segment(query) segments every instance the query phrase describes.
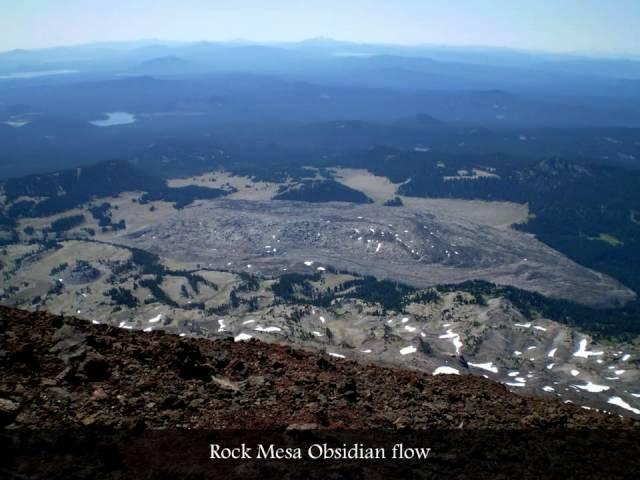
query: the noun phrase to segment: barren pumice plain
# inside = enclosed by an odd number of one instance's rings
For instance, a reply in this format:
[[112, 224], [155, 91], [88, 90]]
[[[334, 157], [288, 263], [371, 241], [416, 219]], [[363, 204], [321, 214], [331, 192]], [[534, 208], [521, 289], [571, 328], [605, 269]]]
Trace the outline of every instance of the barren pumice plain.
[[274, 276], [285, 271], [309, 272], [329, 267], [393, 280], [419, 287], [477, 279], [484, 279], [594, 306], [618, 305], [634, 298], [634, 293], [613, 279], [579, 265], [525, 233], [472, 222], [467, 218], [423, 208], [391, 207], [337, 203], [320, 204], [283, 201], [216, 200], [203, 202], [184, 209], [157, 223], [127, 234], [121, 239], [124, 243], [157, 253], [164, 257], [201, 263], [211, 268], [221, 268]]

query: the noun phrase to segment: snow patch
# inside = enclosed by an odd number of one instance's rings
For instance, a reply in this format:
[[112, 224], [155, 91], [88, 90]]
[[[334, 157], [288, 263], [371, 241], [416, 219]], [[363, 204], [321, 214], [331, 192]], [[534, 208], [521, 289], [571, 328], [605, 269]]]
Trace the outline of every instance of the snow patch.
[[433, 375], [439, 375], [443, 374], [448, 375], [454, 374], [452, 375], [460, 375], [459, 371], [457, 369], [450, 367], [446, 366], [442, 366], [437, 368], [436, 369], [433, 373]]
[[461, 342], [459, 334], [455, 333], [450, 329], [444, 334], [439, 336], [440, 339], [451, 339], [456, 350], [456, 354], [460, 354], [460, 350], [463, 345], [463, 343]]
[[469, 362], [468, 363], [469, 366], [481, 369], [492, 372], [493, 373], [498, 373], [498, 368], [492, 364], [494, 363], [492, 362], [480, 363], [477, 364]]
[[416, 347], [412, 346], [408, 346], [401, 349], [400, 350], [400, 354], [402, 355], [406, 355], [415, 353], [417, 351]]
[[615, 396], [610, 398], [609, 397], [608, 403], [614, 405], [632, 412], [637, 415], [640, 415], [640, 409], [635, 408], [630, 405], [620, 397]]
[[574, 356], [584, 358], [588, 358], [591, 356], [599, 356], [604, 354], [605, 353], [601, 351], [597, 352], [589, 351], [586, 350], [587, 344], [587, 339], [582, 339], [579, 343], [579, 347], [577, 351], [572, 355]]
[[281, 330], [281, 328], [273, 326], [264, 327], [260, 326], [256, 326], [254, 330], [257, 331], [270, 333], [273, 332], [280, 332]]
[[588, 384], [582, 385], [572, 385], [575, 387], [579, 389], [587, 391], [593, 393], [598, 393], [609, 390], [611, 388], [609, 387], [604, 385], [600, 385], [594, 384], [591, 382], [586, 383]]

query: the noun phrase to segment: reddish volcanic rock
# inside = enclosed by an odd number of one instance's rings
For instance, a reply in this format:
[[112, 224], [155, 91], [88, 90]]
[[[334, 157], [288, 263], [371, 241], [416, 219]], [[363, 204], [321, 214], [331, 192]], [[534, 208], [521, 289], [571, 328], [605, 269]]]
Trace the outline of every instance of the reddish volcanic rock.
[[235, 343], [231, 340], [211, 340], [179, 337], [159, 332], [146, 333], [93, 324], [79, 319], [56, 316], [41, 312], [32, 313], [0, 306], [0, 420], [3, 426], [51, 428], [93, 425], [126, 428], [134, 424], [151, 428], [186, 427], [202, 429], [243, 428], [249, 429], [370, 428], [465, 428], [558, 428], [569, 427], [614, 428], [635, 426], [636, 422], [553, 401], [521, 397], [508, 391], [503, 385], [474, 376], [433, 376], [417, 371], [393, 369], [342, 360], [285, 346], [252, 341]]

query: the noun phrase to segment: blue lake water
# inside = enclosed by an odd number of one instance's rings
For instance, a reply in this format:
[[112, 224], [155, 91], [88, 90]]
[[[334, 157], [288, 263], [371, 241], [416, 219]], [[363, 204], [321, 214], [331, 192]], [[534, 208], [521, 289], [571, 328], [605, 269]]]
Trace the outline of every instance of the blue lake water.
[[40, 77], [45, 76], [61, 75], [66, 74], [76, 73], [76, 70], [50, 70], [46, 71], [41, 71], [19, 72], [15, 72], [10, 74], [4, 75], [0, 75], [0, 80], [21, 79], [27, 79]]
[[108, 117], [106, 119], [90, 121], [92, 125], [100, 127], [106, 127], [118, 125], [122, 125], [131, 124], [136, 122], [136, 118], [133, 114], [126, 112], [110, 112], [104, 114]]
[[2, 123], [15, 128], [19, 128], [29, 124], [31, 120], [10, 120], [2, 122]]

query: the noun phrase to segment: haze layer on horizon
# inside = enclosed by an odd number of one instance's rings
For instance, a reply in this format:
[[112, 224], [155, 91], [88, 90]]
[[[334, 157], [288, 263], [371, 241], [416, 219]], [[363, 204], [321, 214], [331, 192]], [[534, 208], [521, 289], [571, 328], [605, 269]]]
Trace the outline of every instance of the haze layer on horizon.
[[488, 46], [561, 52], [604, 53], [640, 55], [640, 47], [636, 27], [640, 17], [640, 3], [636, 0], [618, 0], [611, 2], [588, 0], [468, 0], [461, 2], [438, 0], [398, 0], [394, 2], [379, 0], [326, 0], [322, 1], [278, 0], [267, 2], [260, 0], [141, 0], [112, 0], [107, 3], [95, 0], [25, 0], [18, 2], [0, 0], [0, 50], [43, 48], [64, 45], [98, 42], [129, 41], [146, 38], [186, 41], [220, 41], [241, 38], [259, 42], [296, 41], [312, 37], [329, 37], [346, 41], [400, 44], [430, 44], [460, 46]]

